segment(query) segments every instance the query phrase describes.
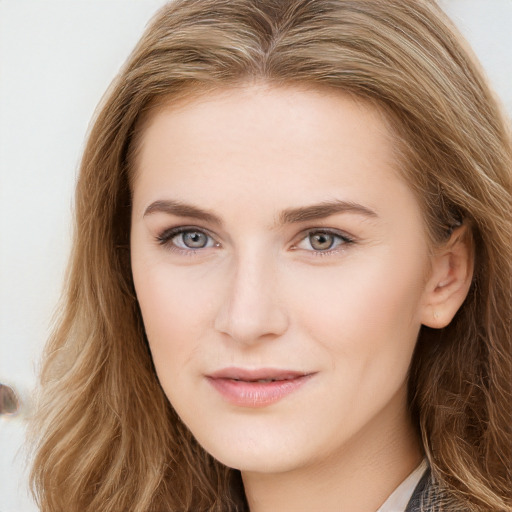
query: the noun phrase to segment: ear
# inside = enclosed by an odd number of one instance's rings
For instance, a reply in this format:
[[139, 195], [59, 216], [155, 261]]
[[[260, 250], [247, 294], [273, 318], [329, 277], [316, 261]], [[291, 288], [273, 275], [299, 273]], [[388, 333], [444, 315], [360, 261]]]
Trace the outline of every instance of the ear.
[[472, 238], [468, 232], [467, 226], [463, 225], [455, 230], [446, 244], [436, 250], [432, 258], [430, 275], [425, 288], [421, 320], [422, 324], [432, 328], [444, 328], [449, 324], [464, 301], [469, 290], [472, 281], [474, 260]]

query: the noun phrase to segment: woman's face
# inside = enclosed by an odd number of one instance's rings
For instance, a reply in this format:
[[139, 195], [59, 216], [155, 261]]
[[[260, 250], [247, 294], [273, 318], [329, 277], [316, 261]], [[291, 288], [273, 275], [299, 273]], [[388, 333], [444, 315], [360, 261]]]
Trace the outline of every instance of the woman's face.
[[398, 174], [390, 132], [377, 110], [340, 93], [252, 85], [208, 95], [157, 111], [145, 129], [136, 163], [131, 238], [133, 276], [154, 363], [161, 385], [179, 415], [205, 449], [226, 465], [248, 471], [276, 472], [306, 467], [365, 445], [374, 450], [410, 429], [406, 409], [406, 378], [425, 306], [423, 298], [429, 266], [428, 249], [420, 210], [414, 194]]

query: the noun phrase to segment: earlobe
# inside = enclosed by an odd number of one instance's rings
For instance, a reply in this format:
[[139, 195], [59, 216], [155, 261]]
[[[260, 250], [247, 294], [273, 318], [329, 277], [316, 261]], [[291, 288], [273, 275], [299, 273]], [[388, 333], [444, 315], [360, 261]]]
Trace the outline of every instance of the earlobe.
[[425, 288], [421, 323], [432, 328], [444, 328], [449, 324], [464, 301], [470, 288], [473, 274], [473, 265], [474, 259], [472, 238], [466, 226], [461, 226], [452, 233], [448, 242], [438, 249], [433, 256], [431, 272]]

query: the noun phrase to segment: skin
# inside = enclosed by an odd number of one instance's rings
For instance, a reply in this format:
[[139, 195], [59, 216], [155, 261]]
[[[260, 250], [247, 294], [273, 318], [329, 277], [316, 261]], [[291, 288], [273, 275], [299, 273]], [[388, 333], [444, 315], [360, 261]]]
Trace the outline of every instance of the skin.
[[[409, 186], [398, 173], [391, 132], [377, 109], [341, 93], [249, 84], [241, 87], [208, 94], [156, 111], [144, 129], [134, 177], [131, 243], [133, 277], [158, 378], [172, 405], [203, 447], [224, 464], [240, 469], [251, 511], [327, 511], [374, 512], [401, 481], [417, 466], [423, 456], [405, 406], [408, 369], [420, 326], [443, 327], [463, 299], [458, 276], [470, 274], [460, 242], [435, 253], [429, 250], [420, 208]], [[245, 407], [232, 404], [212, 386], [208, 376], [220, 369], [233, 366], [246, 369], [288, 369], [312, 375], [299, 389], [266, 407]], [[296, 210], [336, 201], [347, 202], [340, 211], [308, 210], [309, 219], [299, 219]], [[168, 230], [182, 226], [190, 228], [188, 238]], [[332, 230], [320, 240], [310, 236], [323, 230]]]

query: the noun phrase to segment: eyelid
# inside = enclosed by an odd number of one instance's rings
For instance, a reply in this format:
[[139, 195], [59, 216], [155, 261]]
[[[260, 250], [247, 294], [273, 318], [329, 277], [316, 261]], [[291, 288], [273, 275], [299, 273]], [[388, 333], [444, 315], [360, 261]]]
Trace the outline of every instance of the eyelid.
[[[293, 250], [301, 250], [310, 253], [315, 256], [325, 256], [338, 253], [346, 249], [348, 246], [353, 244], [357, 241], [355, 237], [341, 230], [333, 228], [314, 227], [302, 231], [297, 237], [291, 248]], [[325, 233], [339, 238], [342, 242], [334, 248], [324, 250], [306, 249], [298, 247], [298, 244], [302, 242], [314, 233]]]
[[[208, 230], [204, 228], [192, 225], [181, 225], [174, 227], [165, 229], [162, 231], [155, 237], [158, 244], [172, 251], [184, 254], [193, 254], [215, 247], [220, 247], [220, 243], [217, 241], [215, 236]], [[174, 237], [187, 232], [197, 232], [202, 233], [213, 241], [213, 246], [202, 247], [198, 248], [183, 248], [171, 243], [171, 241]]]
[[[173, 252], [190, 255], [196, 255], [207, 249], [222, 247], [215, 234], [212, 234], [208, 229], [194, 225], [180, 225], [162, 230], [155, 238], [158, 244]], [[317, 226], [302, 230], [296, 237], [290, 249], [294, 251], [303, 251], [309, 253], [313, 256], [325, 256], [335, 254], [346, 250], [348, 246], [353, 244], [357, 241], [356, 237], [338, 229]], [[182, 233], [191, 232], [199, 232], [205, 234], [213, 243], [213, 245], [196, 248], [183, 248], [171, 243], [173, 238]], [[324, 250], [307, 249], [299, 247], [299, 244], [315, 233], [323, 233], [331, 235], [338, 238], [341, 242], [336, 247]]]

